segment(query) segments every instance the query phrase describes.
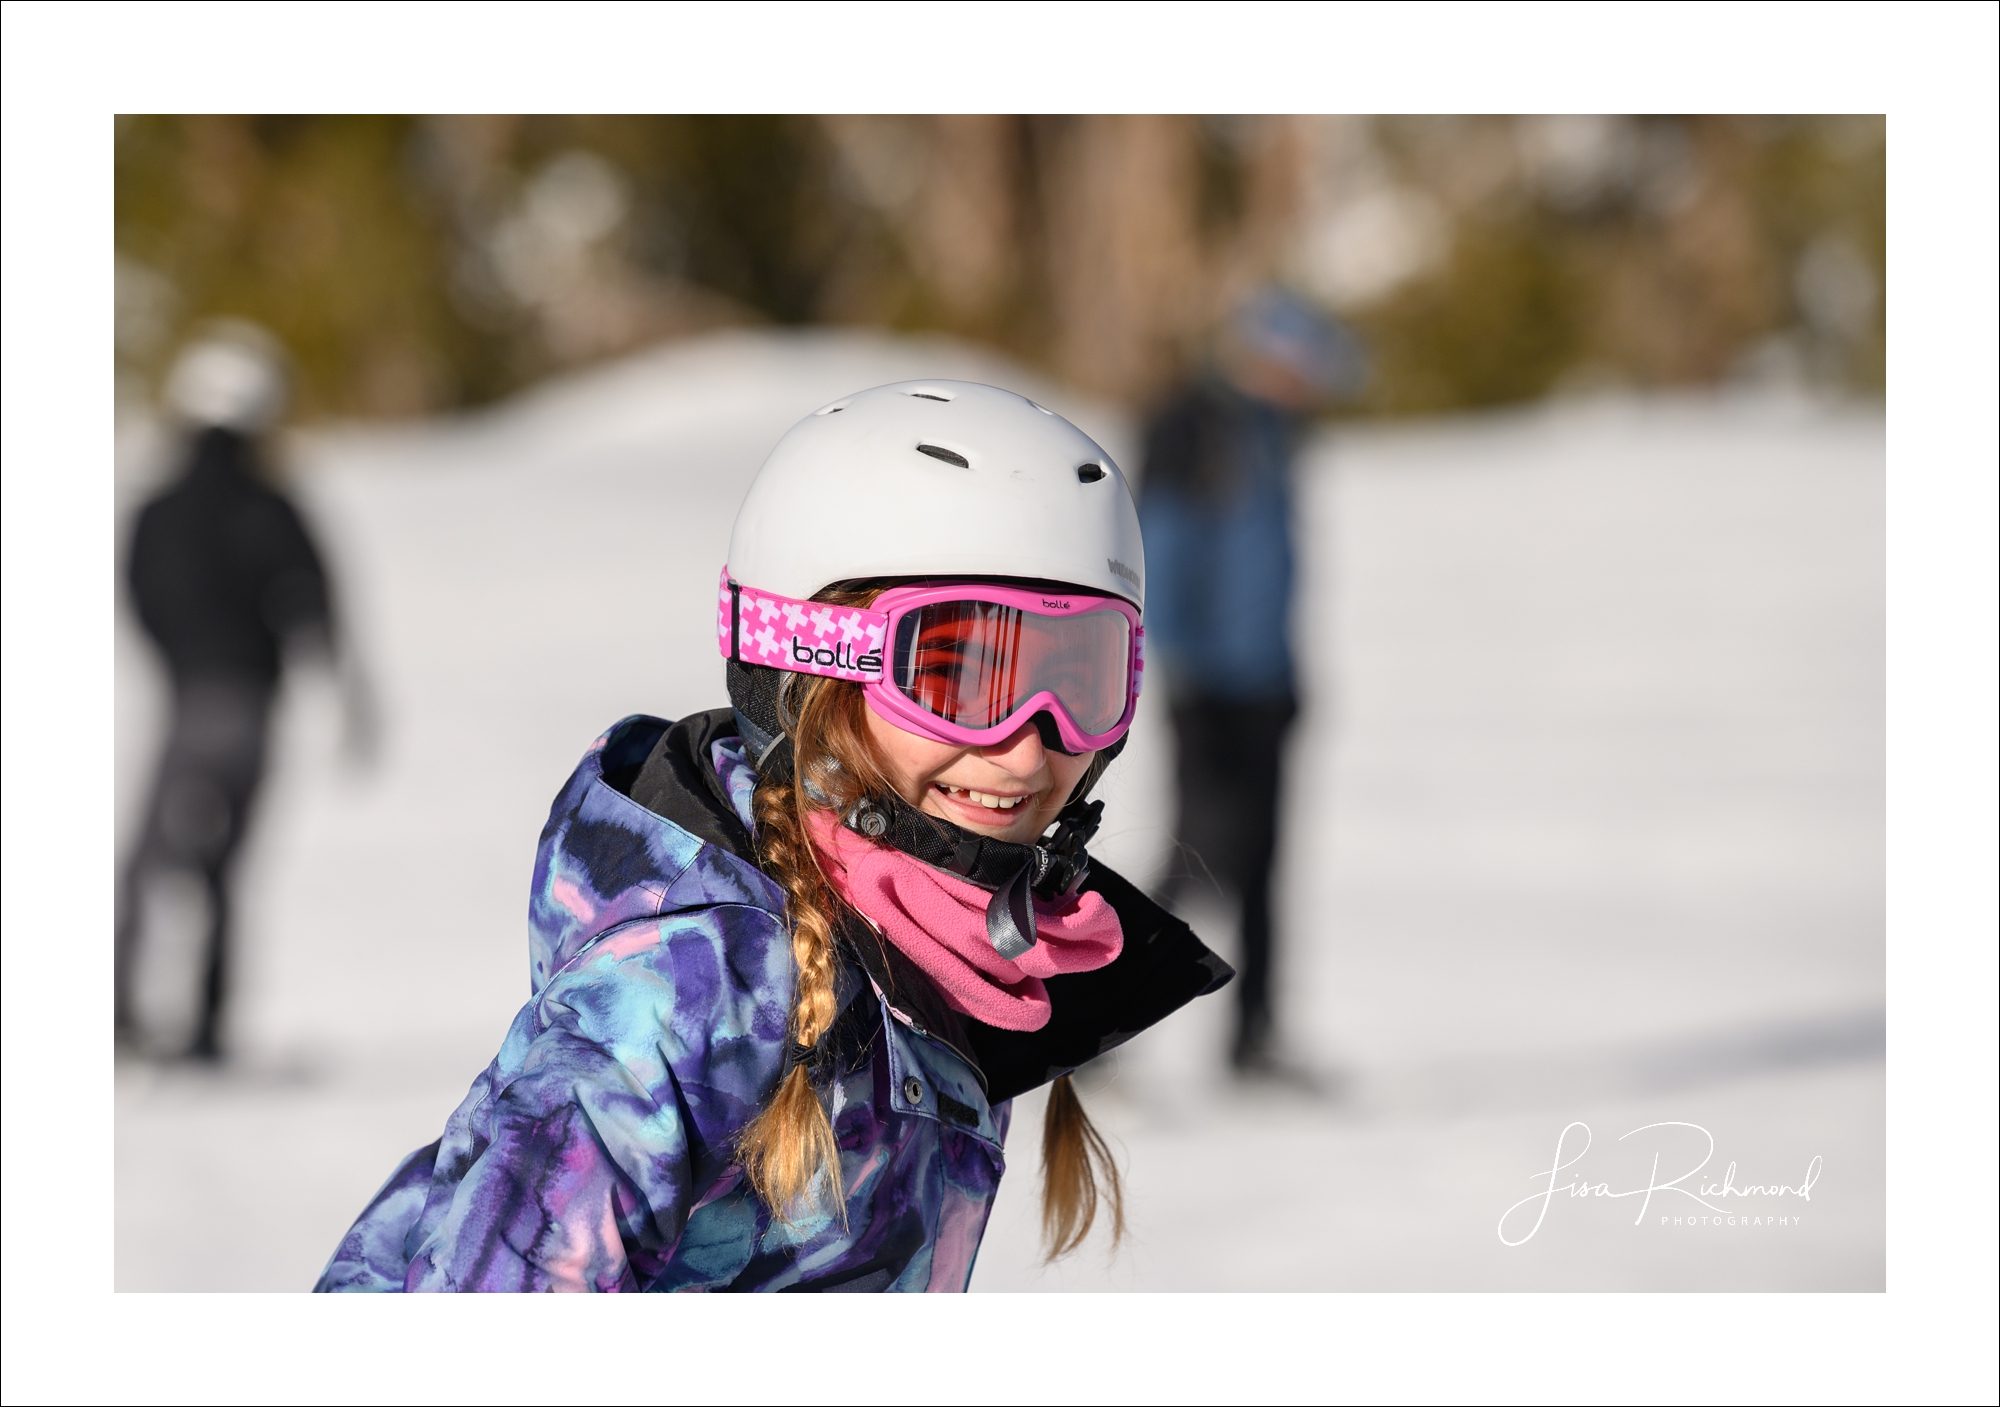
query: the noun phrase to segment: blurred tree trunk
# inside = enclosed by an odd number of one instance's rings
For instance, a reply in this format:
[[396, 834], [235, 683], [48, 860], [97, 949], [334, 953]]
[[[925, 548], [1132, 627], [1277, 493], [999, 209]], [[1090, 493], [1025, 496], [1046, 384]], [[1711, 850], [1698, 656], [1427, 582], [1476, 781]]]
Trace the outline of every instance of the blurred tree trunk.
[[1035, 134], [1040, 163], [1041, 233], [1048, 278], [1051, 362], [1061, 373], [1083, 386], [1127, 401], [1142, 398], [1168, 376], [1208, 310], [1208, 291], [1196, 222], [1198, 177], [1193, 119], [1179, 116], [1088, 116], [1037, 120]]

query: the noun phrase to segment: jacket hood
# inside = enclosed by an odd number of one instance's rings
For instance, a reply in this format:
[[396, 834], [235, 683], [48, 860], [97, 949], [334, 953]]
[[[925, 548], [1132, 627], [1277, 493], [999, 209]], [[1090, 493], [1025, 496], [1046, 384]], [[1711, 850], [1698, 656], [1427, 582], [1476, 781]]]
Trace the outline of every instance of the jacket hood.
[[[733, 902], [782, 913], [783, 892], [749, 860], [748, 793], [733, 798], [717, 775], [710, 749], [735, 732], [727, 708], [694, 715], [676, 724], [642, 714], [624, 718], [593, 743], [553, 803], [538, 846], [529, 907], [531, 991], [540, 991], [552, 975], [615, 927], [680, 911]], [[672, 764], [678, 783], [668, 798], [650, 797], [654, 810], [629, 795], [642, 766], [655, 751]]]

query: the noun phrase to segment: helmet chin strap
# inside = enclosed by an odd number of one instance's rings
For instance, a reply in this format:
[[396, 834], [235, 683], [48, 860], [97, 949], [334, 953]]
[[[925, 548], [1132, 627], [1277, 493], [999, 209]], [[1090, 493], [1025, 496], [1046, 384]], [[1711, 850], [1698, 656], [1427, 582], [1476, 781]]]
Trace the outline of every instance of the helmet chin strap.
[[858, 834], [992, 890], [985, 917], [988, 940], [1001, 957], [1014, 960], [1035, 947], [1038, 937], [1032, 899], [1059, 900], [1075, 894], [1090, 871], [1087, 844], [1099, 827], [1104, 803], [1072, 801], [1059, 815], [1052, 834], [1029, 845], [982, 836], [913, 807], [894, 795], [887, 798], [865, 797], [849, 808], [842, 823]]
[[759, 773], [781, 779], [791, 776], [792, 750], [782, 706], [782, 691], [790, 676], [786, 672], [764, 666], [748, 665], [733, 660], [725, 662], [727, 684], [736, 723]]

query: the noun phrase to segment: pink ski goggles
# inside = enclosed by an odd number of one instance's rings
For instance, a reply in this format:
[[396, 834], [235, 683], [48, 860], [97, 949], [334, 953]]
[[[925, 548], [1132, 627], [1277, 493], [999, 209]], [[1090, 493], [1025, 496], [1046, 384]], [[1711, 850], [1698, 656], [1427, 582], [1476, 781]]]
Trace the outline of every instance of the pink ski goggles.
[[1041, 711], [1052, 715], [1064, 750], [1073, 754], [1108, 748], [1128, 731], [1140, 690], [1143, 671], [1143, 629], [1138, 611], [1121, 598], [1078, 592], [1038, 591], [975, 583], [890, 588], [869, 608], [838, 606], [774, 595], [733, 581], [725, 568], [719, 591], [718, 642], [722, 655], [739, 661], [860, 682], [869, 705], [878, 715], [910, 732], [946, 743], [984, 747], [1004, 742]]

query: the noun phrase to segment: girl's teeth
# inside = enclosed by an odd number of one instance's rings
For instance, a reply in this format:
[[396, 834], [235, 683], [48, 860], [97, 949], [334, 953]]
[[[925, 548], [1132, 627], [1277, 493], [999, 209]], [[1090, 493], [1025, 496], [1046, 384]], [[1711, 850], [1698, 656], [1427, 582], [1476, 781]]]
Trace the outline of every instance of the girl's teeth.
[[1028, 798], [1022, 796], [1004, 797], [946, 784], [938, 784], [949, 793], [965, 797], [988, 809], [1009, 810], [1015, 808]]

